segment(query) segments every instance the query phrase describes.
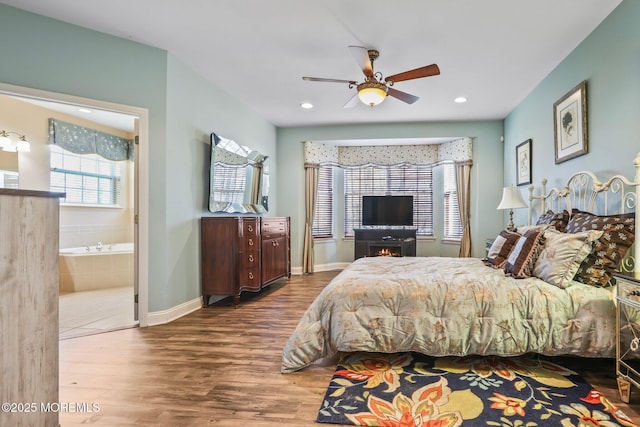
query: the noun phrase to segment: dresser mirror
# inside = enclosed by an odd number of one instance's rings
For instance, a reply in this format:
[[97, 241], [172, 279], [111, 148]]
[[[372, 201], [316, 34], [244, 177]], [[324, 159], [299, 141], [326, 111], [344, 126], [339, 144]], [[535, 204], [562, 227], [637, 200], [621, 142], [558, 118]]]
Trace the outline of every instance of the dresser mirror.
[[216, 213], [265, 213], [268, 209], [269, 173], [269, 160], [267, 156], [257, 151], [212, 132], [211, 140], [209, 211]]

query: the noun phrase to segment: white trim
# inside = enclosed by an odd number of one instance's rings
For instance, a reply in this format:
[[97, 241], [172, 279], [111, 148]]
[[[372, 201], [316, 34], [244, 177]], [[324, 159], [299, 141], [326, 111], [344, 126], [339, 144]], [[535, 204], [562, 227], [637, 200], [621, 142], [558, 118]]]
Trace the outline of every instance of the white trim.
[[58, 93], [7, 84], [0, 82], [0, 93], [10, 95], [44, 100], [116, 112], [133, 115], [139, 117], [139, 147], [137, 163], [139, 170], [139, 181], [138, 185], [139, 209], [138, 213], [139, 229], [138, 247], [136, 251], [139, 261], [138, 281], [139, 285], [138, 305], [139, 323], [141, 327], [148, 326], [148, 279], [149, 267], [148, 263], [149, 245], [148, 221], [149, 215], [149, 113], [147, 109]]
[[[337, 262], [335, 263], [314, 265], [314, 272], [330, 271], [337, 270], [342, 270], [352, 263], [349, 262]], [[292, 275], [302, 275], [302, 267], [292, 267]]]
[[203, 303], [202, 297], [198, 297], [191, 300], [168, 309], [156, 312], [149, 312], [147, 318], [148, 322], [147, 326], [152, 326], [165, 324], [184, 316], [196, 311], [202, 308]]

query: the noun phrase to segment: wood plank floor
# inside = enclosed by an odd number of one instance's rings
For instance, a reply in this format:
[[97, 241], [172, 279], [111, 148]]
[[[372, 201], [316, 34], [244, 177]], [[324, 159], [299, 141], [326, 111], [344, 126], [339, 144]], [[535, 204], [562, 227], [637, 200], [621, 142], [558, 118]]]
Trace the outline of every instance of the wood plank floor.
[[[93, 425], [114, 427], [119, 426], [266, 426], [319, 426], [314, 421], [337, 360], [325, 360], [299, 372], [284, 375], [279, 372], [282, 348], [304, 311], [312, 300], [337, 272], [321, 272], [280, 281], [258, 294], [243, 293], [239, 308], [234, 309], [230, 300], [225, 300], [165, 325], [124, 330], [60, 341], [60, 401], [99, 406], [99, 411], [62, 412], [59, 419], [62, 427]], [[615, 365], [613, 360], [562, 358], [560, 363], [579, 372], [627, 414], [640, 422], [640, 391], [634, 390], [630, 406], [620, 401], [615, 382]]]

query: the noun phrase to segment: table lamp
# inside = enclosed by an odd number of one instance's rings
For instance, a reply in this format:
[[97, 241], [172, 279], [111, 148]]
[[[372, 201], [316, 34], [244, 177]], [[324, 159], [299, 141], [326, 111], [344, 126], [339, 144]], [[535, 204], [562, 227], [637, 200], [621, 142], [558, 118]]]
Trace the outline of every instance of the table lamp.
[[507, 229], [510, 231], [515, 231], [516, 228], [513, 222], [513, 209], [524, 208], [528, 207], [523, 199], [517, 187], [513, 186], [503, 187], [503, 192], [502, 199], [497, 209], [502, 210], [509, 209], [510, 218], [509, 223]]

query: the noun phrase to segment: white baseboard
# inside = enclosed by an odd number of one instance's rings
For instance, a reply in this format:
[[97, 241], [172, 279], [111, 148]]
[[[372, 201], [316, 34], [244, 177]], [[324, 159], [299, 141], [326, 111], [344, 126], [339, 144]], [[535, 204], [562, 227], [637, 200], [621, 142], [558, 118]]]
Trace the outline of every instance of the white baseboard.
[[[335, 270], [341, 270], [345, 268], [352, 263], [348, 262], [338, 262], [336, 263], [325, 264], [319, 265], [314, 265], [314, 272], [330, 271]], [[292, 267], [292, 275], [303, 275], [302, 267]]]
[[202, 297], [198, 297], [196, 298], [166, 310], [154, 312], [149, 312], [147, 318], [148, 322], [148, 326], [154, 326], [168, 323], [176, 319], [198, 310], [202, 308]]

